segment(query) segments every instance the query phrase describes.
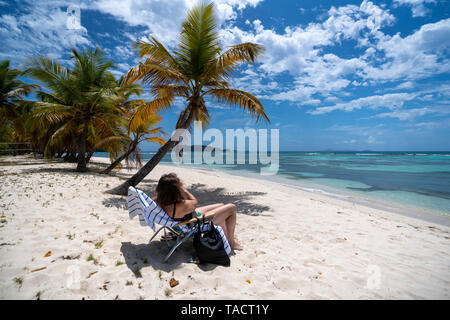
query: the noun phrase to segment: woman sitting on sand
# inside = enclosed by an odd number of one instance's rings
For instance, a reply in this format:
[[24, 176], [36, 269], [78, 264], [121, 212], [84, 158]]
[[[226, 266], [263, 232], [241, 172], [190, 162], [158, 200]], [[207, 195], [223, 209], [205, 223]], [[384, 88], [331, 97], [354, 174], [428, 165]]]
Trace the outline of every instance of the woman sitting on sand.
[[203, 215], [207, 213], [214, 214], [213, 223], [217, 225], [221, 226], [232, 249], [237, 250], [242, 250], [242, 246], [237, 241], [234, 236], [236, 221], [236, 206], [233, 204], [218, 203], [197, 208], [198, 201], [183, 185], [181, 181], [175, 173], [170, 173], [161, 176], [156, 189], [155, 195], [152, 199], [175, 221], [186, 221], [196, 216], [195, 212], [199, 212]]

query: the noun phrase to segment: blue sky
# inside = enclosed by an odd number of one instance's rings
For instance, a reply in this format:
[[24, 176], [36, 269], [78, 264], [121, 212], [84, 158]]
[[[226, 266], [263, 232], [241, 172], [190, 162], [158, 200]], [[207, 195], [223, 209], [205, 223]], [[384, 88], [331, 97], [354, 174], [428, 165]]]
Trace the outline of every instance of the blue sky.
[[[215, 4], [223, 47], [247, 41], [263, 44], [267, 50], [255, 65], [244, 65], [232, 80], [232, 85], [253, 93], [261, 100], [271, 121], [271, 125], [255, 122], [251, 116], [212, 101], [208, 102], [212, 118], [210, 127], [223, 130], [227, 128], [257, 128], [280, 129], [280, 150], [387, 150], [450, 150], [450, 3], [443, 0], [343, 1], [238, 0], [216, 0]], [[10, 59], [18, 69], [27, 57], [38, 54], [46, 55], [68, 64], [70, 48], [102, 47], [107, 55], [116, 63], [115, 75], [120, 76], [140, 60], [130, 43], [153, 35], [168, 47], [175, 49], [181, 22], [186, 12], [197, 1], [191, 0], [107, 0], [83, 1], [45, 0], [37, 1], [0, 1], [0, 59]], [[163, 128], [171, 133], [184, 102], [177, 101], [172, 111], [164, 112]], [[68, 23], [68, 6], [80, 8], [81, 26]], [[155, 150], [155, 145], [145, 145], [143, 149]]]

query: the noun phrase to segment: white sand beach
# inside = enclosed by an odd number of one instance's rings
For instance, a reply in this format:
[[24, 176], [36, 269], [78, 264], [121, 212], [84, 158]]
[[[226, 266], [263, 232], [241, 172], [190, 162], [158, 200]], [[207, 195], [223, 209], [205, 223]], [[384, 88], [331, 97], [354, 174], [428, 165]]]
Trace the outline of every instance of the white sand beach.
[[[74, 164], [56, 162], [48, 163], [40, 159], [33, 160], [26, 156], [0, 158], [2, 162], [11, 161], [9, 165], [0, 165], [0, 299], [305, 299], [450, 299], [450, 228], [440, 225], [288, 187], [272, 182], [231, 175], [223, 172], [164, 165], [160, 165], [137, 187], [151, 195], [160, 176], [165, 173], [176, 172], [202, 205], [219, 202], [234, 202], [238, 211], [237, 237], [245, 249], [231, 256], [231, 266], [199, 265], [189, 261], [195, 252], [190, 241], [176, 251], [167, 264], [161, 262], [168, 250], [166, 244], [158, 239], [148, 244], [153, 231], [148, 227], [140, 227], [138, 220], [129, 220], [125, 198], [104, 193], [136, 171], [124, 169], [108, 177], [97, 172], [103, 165], [90, 163], [88, 173], [76, 173]], [[180, 283], [171, 289], [169, 283], [172, 277]], [[105, 162], [107, 159], [95, 158], [94, 162]]]

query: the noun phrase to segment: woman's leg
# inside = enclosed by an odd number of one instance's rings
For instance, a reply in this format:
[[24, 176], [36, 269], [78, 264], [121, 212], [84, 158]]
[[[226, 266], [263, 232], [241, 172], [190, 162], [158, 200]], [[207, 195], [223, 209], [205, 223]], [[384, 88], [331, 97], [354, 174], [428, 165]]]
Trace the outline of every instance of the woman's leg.
[[215, 209], [219, 207], [224, 206], [224, 203], [216, 203], [218, 204], [214, 204], [200, 207], [196, 208], [196, 211], [200, 211], [203, 215], [204, 214]]
[[234, 236], [237, 217], [236, 216], [236, 206], [233, 204], [226, 204], [228, 205], [221, 206], [210, 211], [214, 213], [213, 223], [222, 227], [224, 231], [228, 241], [232, 249], [237, 250], [241, 250], [243, 249]]

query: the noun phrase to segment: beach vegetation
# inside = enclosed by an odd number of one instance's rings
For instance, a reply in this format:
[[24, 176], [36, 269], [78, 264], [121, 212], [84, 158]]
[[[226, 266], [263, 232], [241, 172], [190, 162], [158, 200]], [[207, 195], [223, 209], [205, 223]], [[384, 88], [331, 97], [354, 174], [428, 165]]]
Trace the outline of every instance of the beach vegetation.
[[23, 277], [15, 277], [13, 280], [14, 284], [15, 283], [21, 287], [23, 283]]
[[40, 300], [42, 296], [43, 292], [44, 291], [38, 291], [35, 295], [36, 300]]
[[[119, 131], [122, 123], [120, 97], [119, 91], [129, 89], [125, 87], [118, 89], [119, 84], [110, 70], [114, 66], [112, 62], [106, 59], [102, 51], [98, 48], [79, 51], [73, 48], [71, 57], [73, 68], [65, 67], [55, 60], [43, 56], [30, 58], [26, 64], [25, 74], [45, 84], [47, 90], [38, 90], [37, 95], [40, 101], [36, 102], [34, 111], [30, 121], [30, 130], [33, 134], [32, 145], [40, 147], [47, 158], [51, 158], [56, 154], [60, 155], [65, 152], [68, 159], [77, 162], [77, 171], [84, 172], [88, 170], [86, 166], [94, 151], [93, 147], [98, 140], [114, 135]], [[118, 145], [109, 144], [110, 152]]]
[[142, 275], [139, 267], [136, 267], [133, 271], [133, 272], [135, 276], [135, 277], [139, 278], [143, 276]]
[[96, 249], [98, 249], [102, 247], [103, 245], [103, 240], [99, 240], [101, 241], [96, 242], [94, 245]]

